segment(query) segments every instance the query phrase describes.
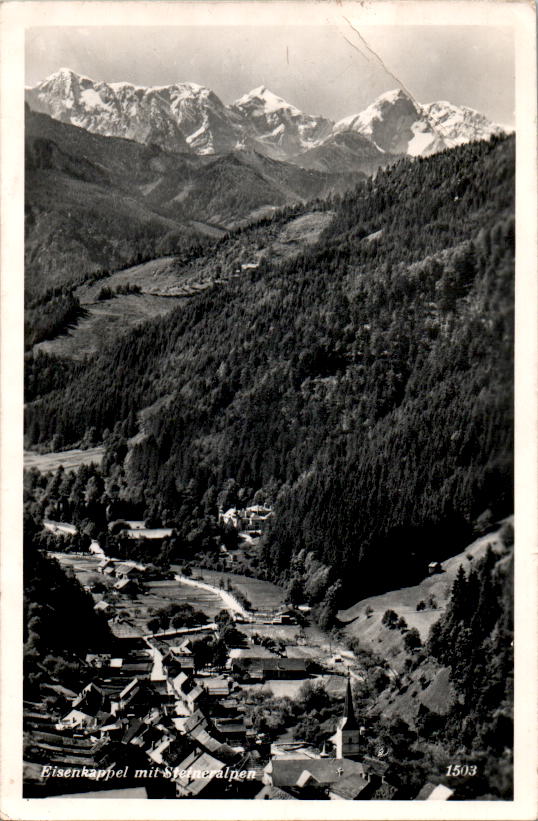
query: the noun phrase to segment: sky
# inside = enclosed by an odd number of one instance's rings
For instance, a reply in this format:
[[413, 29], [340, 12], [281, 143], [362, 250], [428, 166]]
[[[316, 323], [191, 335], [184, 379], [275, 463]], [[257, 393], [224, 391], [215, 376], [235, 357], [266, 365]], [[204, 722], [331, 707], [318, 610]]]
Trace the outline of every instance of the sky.
[[34, 85], [63, 66], [96, 80], [130, 82], [144, 86], [165, 85], [181, 81], [195, 82], [210, 88], [227, 104], [261, 84], [307, 113], [318, 114], [337, 120], [362, 110], [383, 92], [402, 86], [420, 103], [443, 100], [477, 109], [496, 122], [511, 126], [514, 122], [514, 48], [511, 28], [491, 26], [364, 26], [359, 29], [361, 37], [344, 22], [337, 25], [241, 26], [101, 27], [54, 26], [29, 28], [26, 37], [26, 85]]

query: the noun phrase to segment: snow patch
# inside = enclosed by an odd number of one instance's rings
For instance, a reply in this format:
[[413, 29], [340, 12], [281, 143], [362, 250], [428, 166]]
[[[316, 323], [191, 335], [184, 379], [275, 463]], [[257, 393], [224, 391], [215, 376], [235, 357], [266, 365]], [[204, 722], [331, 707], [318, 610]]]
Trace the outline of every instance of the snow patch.
[[109, 108], [109, 105], [103, 101], [97, 92], [93, 88], [89, 88], [82, 91], [80, 96], [86, 108], [92, 109], [93, 108]]

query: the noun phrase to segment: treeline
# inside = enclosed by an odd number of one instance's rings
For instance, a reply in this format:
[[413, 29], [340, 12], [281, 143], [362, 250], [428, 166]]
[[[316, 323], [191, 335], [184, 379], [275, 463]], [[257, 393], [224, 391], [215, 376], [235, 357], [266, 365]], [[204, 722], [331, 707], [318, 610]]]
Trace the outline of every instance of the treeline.
[[39, 350], [33, 353], [26, 353], [24, 361], [24, 397], [26, 402], [30, 402], [38, 397], [57, 389], [61, 389], [83, 371], [83, 364]]
[[[134, 330], [98, 358], [62, 390], [53, 391], [27, 406], [26, 427], [29, 444], [50, 442], [55, 434], [62, 447], [80, 441], [91, 427], [97, 439], [120, 426], [128, 437], [136, 432], [136, 412], [153, 405], [123, 467], [126, 492], [161, 519], [180, 523], [184, 489], [190, 484], [199, 500], [208, 489], [220, 489], [230, 476], [253, 491], [277, 487], [275, 520], [263, 546], [264, 571], [281, 582], [300, 584], [329, 619], [337, 604], [407, 583], [424, 574], [427, 561], [444, 557], [470, 536], [474, 520], [488, 507], [497, 518], [512, 510], [512, 376], [514, 224], [514, 139], [492, 139], [392, 167], [333, 203], [336, 218], [319, 243], [292, 261], [274, 264], [270, 259], [236, 280], [201, 295], [170, 316]], [[232, 264], [225, 241], [218, 252]]]
[[64, 287], [35, 300], [26, 306], [25, 312], [24, 336], [26, 349], [44, 340], [51, 339], [64, 332], [82, 316], [85, 312], [78, 299], [69, 287]]

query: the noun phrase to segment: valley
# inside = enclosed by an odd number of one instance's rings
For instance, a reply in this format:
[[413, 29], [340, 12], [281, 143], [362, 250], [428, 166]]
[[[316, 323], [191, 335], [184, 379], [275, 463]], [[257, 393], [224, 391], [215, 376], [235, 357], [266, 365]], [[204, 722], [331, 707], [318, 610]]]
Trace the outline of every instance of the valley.
[[[143, 784], [148, 797], [421, 799], [422, 792], [439, 788], [455, 800], [511, 797], [513, 403], [514, 140], [477, 112], [447, 103], [419, 104], [402, 91], [385, 92], [365, 110], [337, 122], [303, 113], [262, 85], [227, 106], [209, 89], [190, 82], [149, 88], [100, 82], [64, 70], [28, 93], [27, 130], [27, 319], [25, 445], [24, 509], [26, 580], [26, 709], [29, 794], [51, 794], [52, 784], [34, 770], [50, 744], [58, 761], [69, 760], [75, 733], [95, 766], [175, 767], [207, 756], [215, 772], [232, 765], [253, 773], [251, 789], [175, 775], [171, 783]], [[455, 755], [474, 763], [480, 776], [457, 781], [446, 772]], [[321, 776], [327, 761], [350, 772], [346, 790]], [[296, 777], [283, 772], [287, 755], [300, 762]]]

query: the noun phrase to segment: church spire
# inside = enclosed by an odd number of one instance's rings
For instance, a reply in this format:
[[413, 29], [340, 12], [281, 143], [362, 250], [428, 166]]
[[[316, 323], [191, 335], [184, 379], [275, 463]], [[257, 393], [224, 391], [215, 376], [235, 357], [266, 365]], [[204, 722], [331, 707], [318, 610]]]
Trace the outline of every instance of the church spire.
[[343, 719], [341, 726], [347, 729], [360, 729], [359, 725], [355, 716], [353, 702], [350, 679], [349, 675], [348, 675]]

